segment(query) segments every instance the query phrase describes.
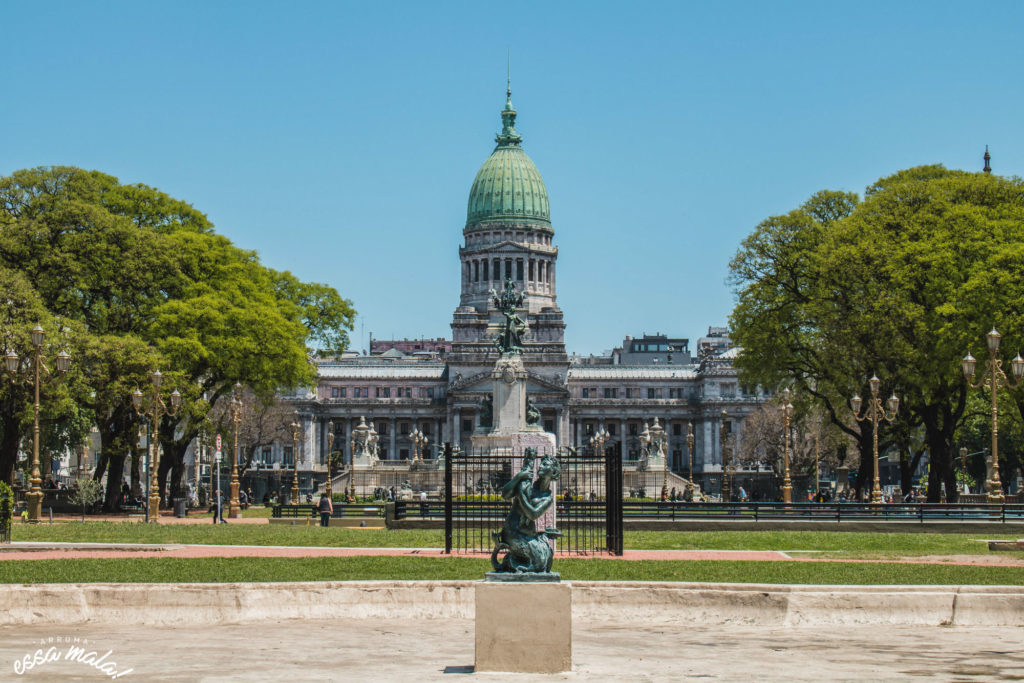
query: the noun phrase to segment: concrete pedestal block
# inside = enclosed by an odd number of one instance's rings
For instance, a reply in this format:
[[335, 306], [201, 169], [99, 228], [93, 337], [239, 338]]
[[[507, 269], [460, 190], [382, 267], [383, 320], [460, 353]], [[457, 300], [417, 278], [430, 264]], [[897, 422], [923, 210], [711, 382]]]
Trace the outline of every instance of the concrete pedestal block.
[[489, 671], [535, 673], [555, 673], [572, 670], [571, 635], [572, 607], [570, 584], [561, 583], [507, 582], [480, 582], [475, 586], [475, 671]]

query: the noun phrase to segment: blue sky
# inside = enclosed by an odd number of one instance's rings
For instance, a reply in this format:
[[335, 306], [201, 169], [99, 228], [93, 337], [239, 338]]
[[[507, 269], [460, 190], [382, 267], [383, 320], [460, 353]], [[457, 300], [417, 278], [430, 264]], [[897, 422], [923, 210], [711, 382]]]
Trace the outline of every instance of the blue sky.
[[626, 334], [667, 333], [696, 340], [711, 325], [724, 324], [735, 300], [726, 280], [729, 260], [743, 238], [765, 217], [792, 209], [820, 188], [862, 191], [872, 180], [925, 162], [979, 170], [985, 144], [990, 145], [996, 173], [1020, 176], [1024, 167], [1024, 102], [1020, 73], [1024, 60], [1024, 4], [1017, 2], [426, 3], [422, 2], [9, 2], [4, 4], [0, 32], [4, 85], [0, 103], [0, 175], [31, 166], [71, 164], [148, 184], [192, 203], [240, 246], [258, 251], [265, 264], [336, 287], [360, 312], [353, 345], [364, 349], [367, 338], [447, 336], [459, 289], [458, 251], [471, 181], [492, 148], [504, 97], [506, 49], [512, 50], [513, 95], [525, 148], [548, 183], [558, 256], [558, 292], [569, 350], [594, 354], [618, 344]]

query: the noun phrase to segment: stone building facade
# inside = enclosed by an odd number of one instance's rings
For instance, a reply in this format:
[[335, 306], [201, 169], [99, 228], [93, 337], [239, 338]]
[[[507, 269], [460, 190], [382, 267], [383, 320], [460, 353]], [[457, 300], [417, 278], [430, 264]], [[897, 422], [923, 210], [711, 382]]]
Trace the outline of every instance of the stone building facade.
[[515, 124], [517, 114], [508, 93], [494, 150], [479, 170], [471, 188], [459, 254], [461, 288], [452, 319], [452, 340], [434, 340], [429, 349], [377, 340], [369, 356], [349, 354], [339, 359], [317, 361], [319, 382], [314, 392], [287, 397], [308, 427], [306, 445], [310, 452], [299, 456], [300, 481], [313, 482], [326, 476], [327, 430], [333, 425], [336, 451], [341, 451], [346, 463], [351, 461], [350, 433], [363, 417], [378, 432], [381, 461], [402, 463], [414, 453], [410, 434], [416, 429], [429, 439], [424, 457], [435, 458], [440, 444], [449, 442], [467, 449], [479, 419], [479, 404], [491, 390], [490, 372], [498, 356], [493, 340], [504, 320], [491, 294], [510, 279], [525, 297], [520, 315], [528, 326], [523, 341], [528, 394], [541, 410], [541, 427], [554, 434], [559, 447], [587, 445], [598, 430], [610, 435], [606, 448], [619, 448], [625, 460], [638, 458], [643, 427], [657, 418], [668, 434], [668, 463], [675, 472], [688, 473], [691, 459], [686, 440], [688, 424], [694, 424], [695, 444], [692, 455], [694, 478], [708, 491], [720, 486], [722, 463], [720, 431], [723, 424], [734, 439], [742, 438], [742, 421], [764, 397], [743, 392], [731, 362], [738, 350], [727, 348], [727, 333], [716, 328], [708, 333], [719, 344], [703, 344], [700, 359], [691, 357], [687, 340], [658, 335], [624, 339], [623, 346], [602, 357], [569, 357], [565, 347], [563, 314], [557, 303], [557, 257], [546, 187], [537, 168], [524, 151]]

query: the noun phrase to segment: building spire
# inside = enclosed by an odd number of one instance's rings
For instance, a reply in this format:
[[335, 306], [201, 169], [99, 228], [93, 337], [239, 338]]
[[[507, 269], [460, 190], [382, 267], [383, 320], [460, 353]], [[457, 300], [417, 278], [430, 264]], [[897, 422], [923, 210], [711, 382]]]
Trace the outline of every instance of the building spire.
[[983, 172], [990, 174], [991, 170], [990, 161], [991, 157], [989, 152], [988, 145], [986, 145], [984, 156], [984, 165]]
[[506, 103], [501, 113], [502, 123], [502, 131], [494, 138], [499, 145], [513, 145], [517, 146], [521, 143], [522, 138], [514, 128], [517, 113], [511, 101], [510, 56], [509, 52], [507, 67], [507, 76]]

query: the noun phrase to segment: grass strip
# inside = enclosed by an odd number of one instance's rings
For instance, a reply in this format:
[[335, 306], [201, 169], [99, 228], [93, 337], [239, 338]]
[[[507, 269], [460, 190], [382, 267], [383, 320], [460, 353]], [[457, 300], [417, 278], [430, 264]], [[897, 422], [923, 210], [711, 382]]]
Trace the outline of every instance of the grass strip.
[[[331, 558], [144, 558], [0, 561], [0, 583], [32, 584], [36, 583], [145, 582], [168, 583], [383, 580], [479, 580], [490, 567], [484, 558], [377, 557]], [[630, 561], [595, 559], [558, 559], [555, 566], [565, 580], [611, 581], [678, 581], [789, 584], [886, 585], [896, 584], [927, 585], [1024, 585], [1024, 567], [921, 565], [882, 563], [725, 561]]]
[[[26, 525], [17, 523], [11, 532], [14, 541], [154, 543], [352, 547], [443, 547], [443, 531], [439, 529], [421, 530], [354, 529], [337, 526], [330, 527], [247, 524], [153, 524], [149, 525], [125, 522], [88, 522], [78, 523]], [[932, 555], [988, 554], [987, 544], [980, 541], [977, 533], [968, 529], [961, 533], [907, 533], [788, 531], [713, 531], [691, 532], [659, 531], [626, 531], [624, 544], [627, 549], [763, 550], [816, 551], [816, 557], [833, 557], [843, 559], [878, 559]], [[1016, 534], [985, 536], [992, 539], [1015, 540]]]

